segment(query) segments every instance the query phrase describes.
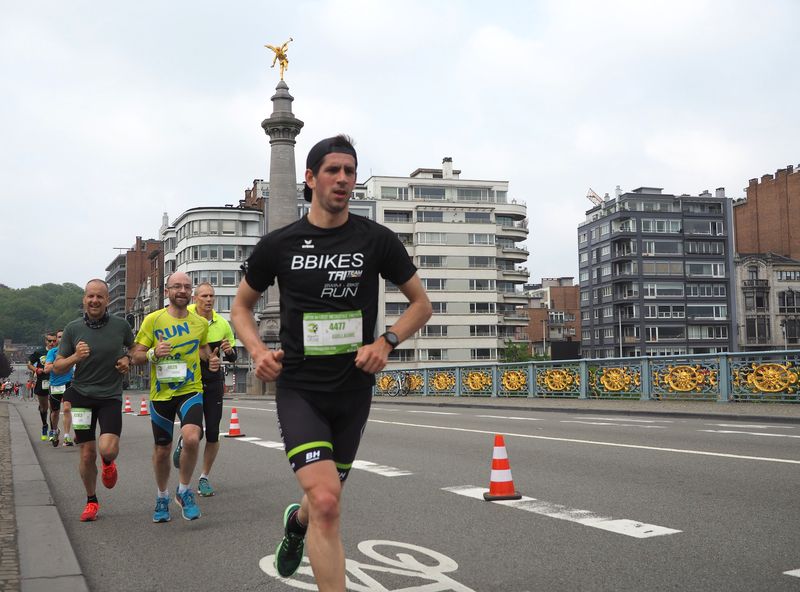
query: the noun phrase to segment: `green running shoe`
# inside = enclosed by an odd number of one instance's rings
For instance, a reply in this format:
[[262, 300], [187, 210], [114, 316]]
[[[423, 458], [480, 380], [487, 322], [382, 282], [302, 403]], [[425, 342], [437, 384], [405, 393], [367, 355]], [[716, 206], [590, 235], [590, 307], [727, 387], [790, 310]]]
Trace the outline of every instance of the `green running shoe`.
[[276, 549], [274, 563], [274, 567], [280, 576], [287, 578], [293, 575], [297, 570], [302, 562], [304, 547], [304, 536], [294, 533], [289, 533], [286, 527], [290, 517], [294, 512], [299, 511], [300, 505], [296, 503], [290, 505], [285, 509], [283, 520], [285, 534], [281, 542]]
[[208, 479], [204, 477], [200, 477], [198, 484], [198, 494], [203, 497], [210, 497], [215, 495], [215, 492]]

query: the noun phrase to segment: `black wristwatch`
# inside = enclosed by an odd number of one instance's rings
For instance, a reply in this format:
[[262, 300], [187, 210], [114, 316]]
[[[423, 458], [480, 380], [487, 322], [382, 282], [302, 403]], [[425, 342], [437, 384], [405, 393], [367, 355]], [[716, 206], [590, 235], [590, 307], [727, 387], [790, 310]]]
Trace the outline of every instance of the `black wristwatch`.
[[390, 346], [394, 350], [400, 343], [398, 336], [394, 333], [390, 331], [387, 331], [381, 335], [384, 339]]

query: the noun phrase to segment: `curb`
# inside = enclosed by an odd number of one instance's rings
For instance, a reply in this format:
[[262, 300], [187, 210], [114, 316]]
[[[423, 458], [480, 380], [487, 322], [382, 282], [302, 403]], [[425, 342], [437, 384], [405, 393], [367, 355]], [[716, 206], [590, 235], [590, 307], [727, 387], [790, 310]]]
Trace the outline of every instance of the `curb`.
[[9, 414], [11, 438], [14, 503], [17, 527], [17, 538], [22, 592], [50, 592], [55, 589], [61, 592], [90, 592], [48, 486], [29, 436], [16, 406], [9, 405]]

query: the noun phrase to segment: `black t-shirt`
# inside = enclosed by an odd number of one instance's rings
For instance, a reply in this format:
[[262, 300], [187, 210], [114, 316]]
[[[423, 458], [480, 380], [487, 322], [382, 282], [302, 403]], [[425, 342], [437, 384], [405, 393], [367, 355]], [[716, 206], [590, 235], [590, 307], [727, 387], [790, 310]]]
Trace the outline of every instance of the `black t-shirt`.
[[[285, 354], [282, 372], [278, 380], [278, 386], [313, 390], [354, 389], [373, 386], [375, 377], [355, 367], [355, 341], [367, 344], [374, 342], [378, 303], [379, 275], [399, 286], [412, 278], [416, 270], [405, 248], [393, 231], [369, 219], [350, 214], [347, 222], [340, 227], [329, 229], [314, 227], [305, 217], [262, 238], [244, 266], [247, 283], [261, 293], [277, 279], [280, 293], [280, 341]], [[361, 339], [343, 337], [350, 328], [357, 328], [360, 317]], [[330, 353], [325, 353], [325, 344], [335, 340]], [[313, 341], [323, 333], [327, 336], [321, 341]], [[343, 328], [339, 334], [336, 327]]]
[[[45, 366], [47, 351], [37, 350], [29, 358], [30, 364], [36, 368], [40, 368], [43, 370]], [[49, 373], [42, 372], [41, 374], [36, 373], [36, 380], [35, 389], [37, 392], [42, 390], [42, 380], [49, 380]]]

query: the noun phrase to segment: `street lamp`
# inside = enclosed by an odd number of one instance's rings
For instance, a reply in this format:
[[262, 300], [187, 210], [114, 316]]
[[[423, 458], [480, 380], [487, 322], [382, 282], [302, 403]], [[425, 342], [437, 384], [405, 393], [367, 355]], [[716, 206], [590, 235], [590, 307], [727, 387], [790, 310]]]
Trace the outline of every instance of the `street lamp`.
[[546, 332], [547, 318], [543, 318], [542, 321], [543, 330], [542, 343], [543, 352], [542, 354], [543, 358], [546, 357]]

